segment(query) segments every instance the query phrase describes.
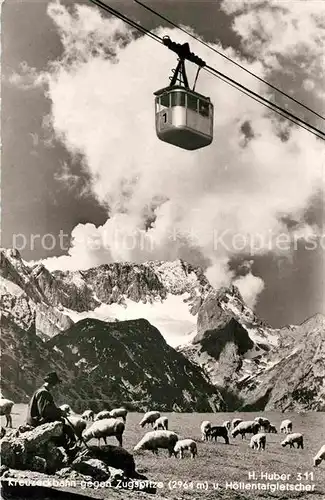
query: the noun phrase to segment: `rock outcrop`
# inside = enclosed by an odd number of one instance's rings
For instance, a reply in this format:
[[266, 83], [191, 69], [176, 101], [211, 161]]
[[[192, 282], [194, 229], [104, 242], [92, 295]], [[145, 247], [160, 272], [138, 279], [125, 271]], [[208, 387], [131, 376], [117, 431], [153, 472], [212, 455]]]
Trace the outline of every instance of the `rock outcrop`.
[[261, 367], [250, 377], [245, 380], [239, 387], [244, 402], [243, 409], [256, 409], [290, 411], [303, 411], [307, 410], [320, 411], [325, 411], [325, 317], [319, 314], [295, 328], [283, 329], [279, 346], [276, 350], [268, 355], [268, 369]]
[[[9, 431], [2, 438], [0, 442], [1, 448], [1, 481], [5, 483], [9, 479], [20, 478], [19, 486], [23, 486], [23, 476], [16, 471], [27, 471], [32, 474], [36, 472], [54, 476], [54, 474], [60, 478], [72, 480], [76, 483], [82, 481], [90, 487], [98, 482], [105, 482], [106, 489], [117, 485], [121, 489], [130, 487], [135, 490], [140, 489], [144, 492], [155, 493], [156, 489], [146, 484], [147, 478], [137, 472], [133, 456], [127, 451], [121, 447], [107, 445], [103, 447], [91, 446], [80, 450], [74, 460], [68, 466], [67, 457], [57, 440], [62, 434], [62, 422], [55, 422], [42, 425], [34, 429], [24, 429]], [[50, 490], [44, 486], [47, 481], [43, 479], [40, 486], [35, 486], [36, 490], [31, 490], [30, 493], [37, 492], [45, 494], [45, 498], [52, 497]], [[8, 487], [6, 493], [16, 493], [16, 499], [22, 493], [22, 489], [14, 491]], [[142, 480], [142, 487], [138, 484]]]
[[[2, 250], [0, 253], [0, 274], [1, 278], [0, 289], [0, 310], [3, 315], [15, 323], [21, 328], [28, 331], [34, 331], [41, 339], [45, 340], [69, 328], [73, 323], [70, 317], [59, 310], [58, 306], [60, 302], [52, 297], [46, 296], [38, 285], [37, 276], [33, 269], [24, 263], [18, 251], [8, 250]], [[54, 281], [50, 274], [47, 270], [47, 277], [49, 281]]]
[[14, 469], [29, 470], [47, 473], [53, 473], [64, 466], [66, 462], [66, 458], [63, 452], [53, 444], [53, 439], [57, 438], [62, 435], [62, 423], [58, 422], [45, 424], [27, 432], [19, 432], [19, 430], [11, 432], [7, 431], [5, 436], [0, 440], [1, 452], [1, 461], [3, 465]]
[[221, 388], [229, 408], [235, 410], [282, 410], [309, 410], [324, 411], [325, 407], [325, 327], [324, 316], [319, 314], [300, 325], [277, 329], [273, 329], [260, 320], [256, 316], [246, 305], [236, 289], [210, 291], [198, 312], [198, 333], [190, 344], [178, 349], [188, 358], [203, 369], [211, 383]]

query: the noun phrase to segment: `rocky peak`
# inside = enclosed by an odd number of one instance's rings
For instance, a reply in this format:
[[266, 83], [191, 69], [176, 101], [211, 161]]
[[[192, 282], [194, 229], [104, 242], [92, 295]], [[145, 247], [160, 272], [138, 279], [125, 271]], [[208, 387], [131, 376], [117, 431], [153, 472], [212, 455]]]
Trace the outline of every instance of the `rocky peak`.
[[0, 256], [0, 272], [2, 277], [5, 278], [19, 286], [20, 288], [26, 292], [26, 294], [33, 297], [34, 301], [38, 302], [44, 299], [40, 291], [35, 285], [32, 280], [30, 274], [30, 269], [23, 261], [18, 250], [14, 249], [1, 249]]
[[190, 344], [179, 348], [191, 361], [199, 365], [205, 372], [212, 383], [234, 393], [234, 399], [230, 404], [234, 404], [239, 393], [236, 388], [239, 381], [250, 374], [273, 348], [278, 342], [277, 335], [274, 330], [266, 326], [245, 303], [237, 287], [231, 286], [216, 290], [211, 288], [206, 294], [198, 310], [197, 323], [197, 334]]
[[193, 309], [192, 314], [196, 314], [199, 306], [211, 287], [202, 270], [194, 267], [180, 259], [173, 262], [157, 261], [151, 261], [141, 264], [127, 262], [107, 264], [81, 271], [57, 271], [51, 272], [41, 263], [29, 266], [23, 262], [18, 251], [12, 250], [3, 250], [2, 259], [2, 272], [12, 281], [23, 288], [29, 295], [33, 294], [34, 300], [41, 301], [57, 306], [61, 304], [66, 308], [81, 312], [96, 309], [100, 304], [125, 303], [126, 298], [135, 302], [152, 303], [165, 300], [168, 294], [177, 295], [188, 294], [189, 307]]
[[282, 409], [282, 411], [293, 410], [308, 410], [325, 411], [325, 316], [317, 314], [291, 330], [291, 337], [288, 336], [288, 328], [280, 329], [279, 334], [281, 341], [276, 349], [268, 355], [266, 370], [262, 367], [245, 380], [240, 389], [245, 402], [244, 409], [258, 409], [261, 403], [266, 410]]
[[21, 329], [35, 333], [45, 340], [61, 331], [70, 327], [74, 323], [71, 319], [56, 308], [55, 306], [58, 302], [58, 296], [51, 297], [42, 291], [39, 283], [53, 284], [54, 279], [47, 269], [41, 264], [31, 267], [24, 263], [18, 250], [12, 249], [1, 250], [1, 262], [0, 271], [2, 279], [1, 282], [1, 292], [0, 305], [1, 313], [15, 323]]

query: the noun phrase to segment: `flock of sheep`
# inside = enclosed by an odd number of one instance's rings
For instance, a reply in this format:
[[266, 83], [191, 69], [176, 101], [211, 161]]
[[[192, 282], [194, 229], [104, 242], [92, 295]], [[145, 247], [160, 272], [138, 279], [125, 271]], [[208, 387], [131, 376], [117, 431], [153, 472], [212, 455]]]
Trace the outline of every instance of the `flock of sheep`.
[[[128, 411], [124, 408], [118, 408], [110, 411], [106, 410], [100, 412], [95, 416], [93, 410], [87, 410], [80, 416], [73, 414], [69, 405], [62, 405], [60, 408], [68, 424], [72, 425], [75, 433], [80, 443], [86, 443], [92, 438], [98, 439], [98, 446], [102, 438], [107, 445], [107, 437], [114, 436], [121, 447], [123, 444], [123, 435]], [[145, 435], [134, 448], [134, 451], [143, 450], [151, 450], [153, 453], [158, 454], [158, 449], [163, 448], [168, 449], [170, 456], [174, 455], [183, 458], [185, 449], [188, 449], [193, 457], [197, 454], [197, 447], [195, 442], [189, 439], [179, 440], [177, 434], [168, 430], [168, 417], [160, 416], [160, 412], [152, 411], [145, 414], [139, 425], [143, 428], [147, 425], [151, 425], [153, 430]], [[92, 421], [92, 424], [87, 428], [87, 421]]]
[[[202, 421], [201, 428], [202, 441], [217, 439], [218, 436], [224, 438], [226, 444], [229, 444], [228, 431], [232, 429], [231, 435], [234, 439], [237, 435], [241, 435], [242, 439], [245, 438], [246, 434], [252, 434], [250, 442], [250, 447], [253, 449], [265, 450], [266, 444], [266, 432], [271, 433], [278, 433], [276, 428], [266, 417], [257, 417], [253, 420], [249, 421], [244, 421], [238, 418], [233, 419], [233, 422], [225, 421], [222, 426], [212, 426], [210, 421]], [[296, 442], [298, 448], [303, 448], [303, 435], [299, 433], [292, 433], [292, 422], [289, 420], [284, 420], [281, 424], [279, 432], [287, 434], [286, 438], [282, 441], [281, 445], [284, 447], [288, 445], [293, 448]], [[265, 432], [260, 432], [261, 429]]]
[[[266, 444], [266, 432], [271, 433], [278, 433], [276, 428], [266, 417], [257, 417], [253, 420], [249, 421], [243, 421], [237, 418], [232, 421], [225, 421], [222, 426], [212, 426], [210, 421], [203, 421], [201, 425], [201, 435], [202, 441], [217, 440], [217, 437], [222, 437], [228, 445], [229, 443], [228, 431], [231, 431], [231, 435], [234, 439], [237, 435], [241, 435], [242, 439], [248, 434], [252, 434], [250, 445], [251, 449], [265, 450]], [[296, 443], [297, 447], [303, 449], [303, 435], [300, 433], [292, 433], [292, 429], [293, 425], [291, 420], [286, 419], [282, 421], [279, 432], [287, 434], [285, 438], [281, 443], [282, 447], [290, 446], [290, 448], [294, 448]], [[323, 445], [313, 459], [314, 466], [318, 466], [325, 458], [325, 445]], [[265, 432], [260, 432], [262, 430]]]
[[[115, 437], [121, 447], [123, 444], [123, 435], [125, 428], [127, 413], [126, 408], [118, 408], [110, 411], [106, 410], [99, 412], [96, 416], [92, 410], [87, 410], [80, 416], [73, 413], [69, 405], [62, 405], [60, 408], [68, 424], [72, 426], [80, 443], [86, 443], [93, 438], [98, 439], [99, 446], [101, 438], [107, 445], [107, 437]], [[168, 418], [160, 415], [159, 411], [148, 411], [139, 423], [142, 428], [151, 424], [152, 430], [146, 433], [136, 445], [133, 451], [149, 450], [157, 455], [159, 449], [167, 449], [170, 457], [173, 456], [183, 458], [186, 450], [193, 459], [197, 454], [197, 443], [192, 439], [180, 439], [176, 433], [168, 430]], [[266, 417], [257, 417], [253, 420], [246, 421], [236, 418], [232, 422], [226, 421], [221, 425], [212, 426], [211, 421], [203, 421], [200, 428], [202, 441], [217, 441], [218, 437], [224, 438], [225, 444], [229, 444], [229, 430], [233, 439], [240, 434], [243, 440], [247, 434], [251, 434], [250, 448], [260, 450], [265, 450], [266, 444], [266, 433], [278, 433], [276, 428]], [[284, 419], [280, 426], [280, 432], [287, 435], [281, 443], [281, 447], [291, 446], [303, 449], [303, 435], [299, 433], [292, 433], [292, 422]], [[0, 415], [6, 416], [6, 426], [12, 427], [11, 411], [14, 403], [6, 399], [0, 399]], [[323, 445], [313, 459], [314, 466], [318, 466], [325, 458], [325, 445]], [[87, 429], [87, 421], [92, 423]]]

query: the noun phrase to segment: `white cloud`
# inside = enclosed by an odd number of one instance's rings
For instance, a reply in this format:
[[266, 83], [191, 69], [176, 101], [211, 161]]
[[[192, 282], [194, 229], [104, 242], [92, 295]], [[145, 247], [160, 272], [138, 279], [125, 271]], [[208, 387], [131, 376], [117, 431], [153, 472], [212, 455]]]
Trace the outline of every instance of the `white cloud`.
[[[241, 37], [243, 48], [255, 58], [263, 62], [267, 74], [278, 87], [289, 90], [290, 94], [324, 116], [325, 112], [325, 93], [324, 89], [325, 73], [325, 56], [324, 52], [325, 40], [325, 12], [319, 1], [301, 0], [270, 0], [266, 2], [262, 0], [223, 0], [222, 7], [229, 14], [234, 14], [233, 29]], [[302, 107], [296, 107], [291, 103], [296, 111], [303, 112]], [[322, 127], [322, 122], [319, 118], [315, 123]], [[309, 120], [313, 120], [313, 115], [307, 114]]]
[[27, 90], [38, 87], [42, 87], [46, 83], [47, 79], [45, 74], [37, 72], [36, 68], [29, 67], [25, 61], [20, 64], [18, 72], [13, 72], [8, 78], [8, 82], [13, 85], [23, 90]]
[[[93, 8], [77, 6], [74, 14], [57, 4], [49, 9], [49, 14], [57, 25], [64, 48], [62, 60], [53, 65], [48, 76], [48, 96], [52, 102], [52, 126], [70, 152], [82, 153], [93, 180], [93, 189], [98, 199], [110, 206], [110, 217], [103, 226], [96, 227], [92, 224], [78, 225], [73, 231], [69, 255], [44, 261], [49, 268], [83, 268], [118, 260], [143, 261], [150, 259], [174, 259], [179, 257], [197, 263], [208, 264], [208, 275], [215, 286], [229, 284], [236, 276], [227, 268], [231, 258], [250, 249], [248, 245], [240, 250], [234, 244], [234, 239], [260, 236], [266, 242], [267, 236], [289, 231], [281, 219], [280, 214], [293, 214], [299, 222], [316, 188], [322, 180], [322, 164], [323, 144], [304, 130], [289, 127], [289, 138], [284, 142], [279, 136], [280, 126], [276, 116], [249, 98], [210, 75], [202, 71], [196, 90], [211, 97], [215, 107], [214, 143], [200, 151], [188, 152], [159, 141], [155, 134], [153, 92], [168, 84], [168, 77], [176, 63], [175, 55], [146, 36], [129, 42], [132, 34], [118, 21], [102, 18]], [[272, 48], [276, 43], [275, 27], [271, 9], [263, 16], [263, 10], [253, 11], [246, 2], [237, 2], [247, 9], [235, 19], [235, 29], [259, 55], [265, 55], [268, 68], [261, 61], [249, 62], [238, 57], [232, 49], [215, 46], [262, 76], [270, 72]], [[308, 21], [301, 19], [306, 15], [288, 7], [280, 26], [290, 25], [299, 16], [294, 40], [276, 44], [277, 52], [285, 58], [304, 49], [308, 41], [304, 31]], [[262, 87], [260, 83], [190, 39], [191, 49], [210, 63], [259, 93]], [[319, 48], [316, 43], [307, 45], [313, 56], [313, 69], [308, 79], [317, 85]], [[185, 36], [174, 30], [163, 29], [158, 34], [168, 34], [177, 42], [187, 41]], [[243, 142], [242, 125], [249, 123], [252, 134]], [[145, 225], [147, 213], [154, 213], [155, 219], [148, 232]], [[286, 90], [296, 92], [298, 86], [293, 82]], [[266, 243], [256, 254], [270, 251]], [[261, 283], [254, 277], [255, 291], [261, 288]], [[262, 27], [254, 39], [257, 21]], [[283, 61], [278, 56], [276, 70], [280, 68]], [[190, 79], [195, 73], [195, 68], [189, 68]], [[264, 43], [262, 33], [265, 26], [267, 38]], [[302, 69], [296, 65], [297, 78]], [[223, 4], [230, 9], [230, 1]]]
[[249, 273], [234, 280], [233, 284], [237, 286], [246, 304], [252, 309], [254, 309], [258, 299], [258, 297], [263, 290], [265, 285], [263, 280], [259, 277], [255, 276], [250, 272]]
[[67, 163], [68, 162], [63, 162], [61, 166], [60, 165], [60, 170], [54, 173], [54, 179], [65, 186], [69, 191], [73, 191], [78, 193], [78, 197], [83, 198], [81, 197], [87, 196], [91, 194], [91, 188], [88, 182], [82, 176], [78, 175], [72, 173], [71, 169]]

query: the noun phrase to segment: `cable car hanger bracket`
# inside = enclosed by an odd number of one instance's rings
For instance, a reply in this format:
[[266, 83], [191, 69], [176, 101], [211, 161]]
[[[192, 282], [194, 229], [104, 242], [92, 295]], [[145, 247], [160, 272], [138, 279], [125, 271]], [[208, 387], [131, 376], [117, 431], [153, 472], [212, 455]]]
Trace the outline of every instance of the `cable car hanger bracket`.
[[185, 59], [199, 66], [195, 80], [193, 90], [195, 90], [196, 83], [200, 69], [206, 65], [205, 61], [204, 61], [196, 55], [190, 51], [190, 47], [188, 43], [180, 44], [172, 41], [169, 36], [163, 36], [163, 44], [168, 48], [174, 52], [179, 56], [178, 64], [175, 70], [173, 70], [174, 74], [171, 78], [170, 86], [174, 86], [178, 81], [183, 84], [185, 88], [190, 89], [186, 73], [185, 64]]

